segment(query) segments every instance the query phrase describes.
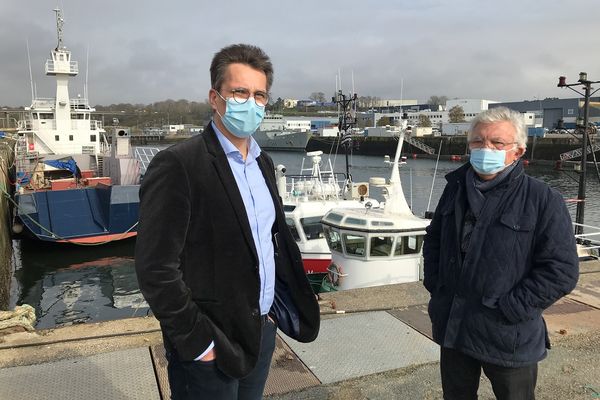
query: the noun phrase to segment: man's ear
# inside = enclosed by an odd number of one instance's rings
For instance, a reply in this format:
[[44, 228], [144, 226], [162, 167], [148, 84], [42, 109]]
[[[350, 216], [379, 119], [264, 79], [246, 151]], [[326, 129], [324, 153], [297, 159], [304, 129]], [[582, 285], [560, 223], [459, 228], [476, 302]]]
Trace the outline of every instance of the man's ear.
[[210, 106], [211, 104], [212, 110], [214, 113], [217, 108], [217, 107], [216, 103], [218, 95], [217, 95], [215, 90], [211, 88], [209, 91], [208, 95], [208, 99]]
[[526, 148], [521, 147], [517, 147], [516, 152], [517, 157], [520, 158], [525, 154], [526, 150]]

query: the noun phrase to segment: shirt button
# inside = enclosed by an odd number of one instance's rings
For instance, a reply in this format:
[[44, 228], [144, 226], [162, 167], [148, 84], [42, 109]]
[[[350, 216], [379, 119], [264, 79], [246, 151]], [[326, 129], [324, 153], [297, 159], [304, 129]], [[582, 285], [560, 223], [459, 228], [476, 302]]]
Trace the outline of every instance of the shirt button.
[[259, 313], [260, 315], [258, 308], [257, 310], [256, 308], [252, 310], [252, 316], [255, 317], [259, 316]]

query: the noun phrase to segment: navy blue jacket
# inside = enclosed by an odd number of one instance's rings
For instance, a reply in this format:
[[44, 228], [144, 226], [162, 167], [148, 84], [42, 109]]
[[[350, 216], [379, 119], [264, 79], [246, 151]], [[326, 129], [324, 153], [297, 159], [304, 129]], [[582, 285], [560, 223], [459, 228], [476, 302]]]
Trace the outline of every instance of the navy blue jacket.
[[538, 362], [545, 357], [550, 344], [542, 312], [557, 300], [572, 290], [577, 283], [579, 266], [571, 220], [562, 195], [546, 184], [525, 174], [520, 160], [505, 180], [487, 193], [484, 207], [473, 229], [468, 250], [463, 259], [460, 246], [464, 216], [468, 206], [465, 185], [466, 170], [471, 167], [467, 164], [445, 176], [448, 182], [437, 207], [424, 241], [424, 285], [431, 294], [428, 310], [432, 324], [433, 338], [441, 346], [455, 349], [482, 361], [507, 367], [518, 367]]

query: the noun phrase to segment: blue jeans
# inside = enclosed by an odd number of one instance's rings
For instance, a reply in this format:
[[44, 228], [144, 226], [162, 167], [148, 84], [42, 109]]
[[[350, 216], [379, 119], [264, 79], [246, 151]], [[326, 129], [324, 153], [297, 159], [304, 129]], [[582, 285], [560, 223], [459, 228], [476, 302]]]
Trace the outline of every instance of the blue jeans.
[[206, 362], [200, 361], [183, 362], [179, 360], [176, 354], [167, 352], [169, 382], [172, 400], [257, 400], [262, 399], [264, 388], [270, 368], [271, 360], [275, 346], [276, 325], [270, 321], [265, 321], [262, 327], [261, 347], [258, 361], [253, 371], [247, 376], [241, 379], [235, 379], [226, 375], [218, 369], [214, 360]]

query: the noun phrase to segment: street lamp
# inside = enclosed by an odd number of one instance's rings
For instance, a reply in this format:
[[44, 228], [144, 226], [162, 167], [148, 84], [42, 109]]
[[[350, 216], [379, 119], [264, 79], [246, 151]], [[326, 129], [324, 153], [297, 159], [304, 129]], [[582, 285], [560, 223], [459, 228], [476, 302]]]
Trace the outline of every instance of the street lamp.
[[[584, 111], [583, 120], [577, 118], [577, 124], [582, 123], [583, 127], [581, 167], [576, 215], [576, 221], [575, 234], [579, 235], [583, 233], [585, 199], [586, 181], [587, 151], [588, 153], [588, 134], [589, 104], [591, 95], [600, 89], [592, 90], [591, 84], [596, 83], [600, 83], [600, 81], [592, 81], [588, 80], [586, 72], [580, 72], [577, 83], [567, 84], [565, 76], [560, 76], [559, 81], [557, 86], [562, 88], [566, 87], [584, 97]], [[584, 94], [572, 88], [575, 86], [582, 86], [584, 89]]]

